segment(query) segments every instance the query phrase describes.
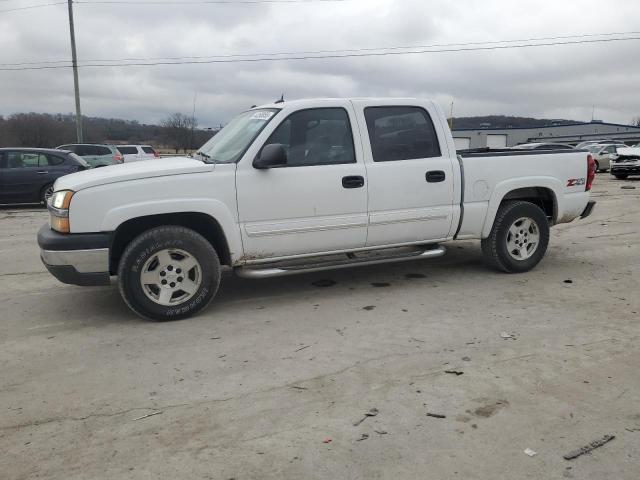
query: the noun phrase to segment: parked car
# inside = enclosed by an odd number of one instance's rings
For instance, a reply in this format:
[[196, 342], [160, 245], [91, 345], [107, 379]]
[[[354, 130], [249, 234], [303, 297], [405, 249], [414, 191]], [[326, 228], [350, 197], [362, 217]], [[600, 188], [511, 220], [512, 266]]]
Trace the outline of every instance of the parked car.
[[522, 150], [572, 150], [575, 148], [571, 145], [556, 143], [526, 143], [528, 144], [523, 144], [512, 147], [513, 149]]
[[591, 140], [582, 142], [576, 145], [575, 149], [586, 149], [588, 146], [600, 144], [607, 144], [620, 143], [615, 140], [611, 139], [603, 139], [599, 140]]
[[221, 264], [231, 266], [241, 277], [260, 278], [378, 263], [436, 257], [445, 254], [442, 242], [459, 239], [480, 239], [487, 265], [507, 273], [525, 272], [536, 266], [545, 255], [550, 236], [550, 226], [590, 215], [595, 203], [588, 198], [595, 177], [593, 157], [588, 152], [571, 150], [530, 152], [502, 149], [458, 154], [443, 111], [431, 101], [410, 99], [311, 99], [255, 107], [239, 115], [199, 150], [200, 159], [174, 158], [78, 173], [58, 180], [50, 205], [50, 224], [39, 229], [38, 242], [45, 267], [62, 282], [80, 285], [108, 285], [111, 275], [118, 275], [119, 289], [129, 307], [140, 316], [160, 320], [184, 318], [204, 309], [215, 296], [221, 280]]
[[626, 179], [631, 175], [640, 175], [640, 144], [635, 147], [618, 148], [615, 156], [611, 159], [610, 166], [610, 173], [618, 179]]
[[0, 203], [31, 203], [46, 202], [53, 192], [54, 181], [65, 175], [87, 169], [88, 165], [84, 160], [71, 152], [52, 149], [22, 148], [0, 148]]
[[91, 167], [95, 168], [122, 163], [122, 155], [114, 146], [103, 144], [69, 144], [56, 147], [59, 149], [68, 150], [83, 158]]
[[626, 147], [626, 145], [617, 143], [618, 144], [597, 144], [586, 147], [586, 149], [592, 153], [595, 161], [596, 167], [596, 171], [608, 171], [610, 167], [610, 160], [614, 157], [616, 153], [616, 149], [622, 147]]
[[159, 154], [152, 147], [148, 145], [117, 145], [116, 147], [122, 155], [125, 163], [137, 161], [148, 160], [156, 158], [160, 158]]

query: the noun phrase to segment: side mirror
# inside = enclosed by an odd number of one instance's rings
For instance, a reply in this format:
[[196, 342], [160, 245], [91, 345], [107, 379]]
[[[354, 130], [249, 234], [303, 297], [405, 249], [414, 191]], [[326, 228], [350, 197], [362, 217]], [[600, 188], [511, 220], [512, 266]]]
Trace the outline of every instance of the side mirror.
[[253, 160], [253, 167], [257, 169], [267, 169], [275, 167], [284, 166], [287, 164], [287, 154], [284, 145], [280, 144], [270, 144], [263, 147], [258, 157]]

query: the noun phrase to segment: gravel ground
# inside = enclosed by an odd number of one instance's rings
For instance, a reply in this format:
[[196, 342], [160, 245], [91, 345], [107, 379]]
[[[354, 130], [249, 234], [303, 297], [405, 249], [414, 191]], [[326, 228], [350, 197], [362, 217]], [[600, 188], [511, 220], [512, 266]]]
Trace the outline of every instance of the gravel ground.
[[[0, 476], [4, 479], [389, 479], [640, 479], [640, 354], [638, 349], [640, 300], [640, 181], [616, 181], [600, 173], [593, 194], [598, 203], [592, 217], [554, 228], [548, 256], [534, 271], [520, 275], [498, 274], [483, 268], [478, 242], [451, 243], [445, 258], [259, 281], [226, 277], [216, 302], [200, 316], [180, 322], [152, 323], [131, 315], [114, 286], [83, 288], [60, 284], [45, 271], [39, 260], [34, 234], [47, 217], [43, 208], [0, 208]], [[562, 456], [607, 434], [617, 438], [589, 454], [568, 462]], [[377, 413], [354, 426], [373, 408]], [[523, 453], [528, 447], [538, 453], [533, 458]], [[502, 339], [501, 332], [513, 333], [514, 339]]]

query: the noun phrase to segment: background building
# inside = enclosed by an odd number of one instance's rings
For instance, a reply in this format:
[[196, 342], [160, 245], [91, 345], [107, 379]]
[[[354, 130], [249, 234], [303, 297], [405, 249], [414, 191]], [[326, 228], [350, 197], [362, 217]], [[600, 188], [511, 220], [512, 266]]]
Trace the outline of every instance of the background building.
[[528, 128], [517, 127], [513, 128], [493, 128], [489, 127], [477, 129], [455, 129], [452, 131], [457, 150], [488, 147], [493, 148], [510, 147], [525, 143], [536, 142], [549, 142], [570, 144], [574, 145], [587, 140], [613, 139], [629, 144], [640, 143], [640, 127], [602, 122], [597, 120], [589, 123], [581, 123]]

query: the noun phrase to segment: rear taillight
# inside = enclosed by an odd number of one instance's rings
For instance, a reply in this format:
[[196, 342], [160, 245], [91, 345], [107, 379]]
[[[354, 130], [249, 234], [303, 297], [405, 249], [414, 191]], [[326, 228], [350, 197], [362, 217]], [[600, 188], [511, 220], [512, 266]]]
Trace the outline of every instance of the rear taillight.
[[587, 166], [588, 170], [586, 184], [585, 191], [590, 191], [592, 187], [593, 183], [595, 179], [596, 164], [592, 155], [588, 155], [587, 160]]
[[114, 157], [114, 161], [118, 163], [122, 163], [123, 159], [122, 160], [122, 155], [120, 153], [116, 153]]
[[154, 157], [156, 158], [160, 158], [160, 156], [158, 152], [154, 151]]

